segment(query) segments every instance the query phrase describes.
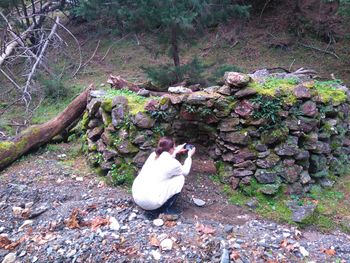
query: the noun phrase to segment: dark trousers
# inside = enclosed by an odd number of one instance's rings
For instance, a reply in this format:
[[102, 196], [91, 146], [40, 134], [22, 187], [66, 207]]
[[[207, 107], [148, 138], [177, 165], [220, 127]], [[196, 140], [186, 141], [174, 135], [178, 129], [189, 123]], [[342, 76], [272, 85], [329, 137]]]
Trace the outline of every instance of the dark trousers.
[[162, 206], [157, 209], [153, 210], [148, 210], [148, 212], [156, 214], [167, 213], [172, 206], [173, 206], [177, 199], [180, 194], [179, 192], [168, 199]]

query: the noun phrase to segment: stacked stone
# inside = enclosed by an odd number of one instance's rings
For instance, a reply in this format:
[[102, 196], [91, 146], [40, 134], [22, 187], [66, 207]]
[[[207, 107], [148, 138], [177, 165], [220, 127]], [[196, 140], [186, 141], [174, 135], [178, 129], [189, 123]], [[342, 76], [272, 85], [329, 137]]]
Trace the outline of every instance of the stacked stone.
[[[106, 171], [110, 170], [113, 164], [133, 163], [139, 168], [154, 147], [159, 137], [164, 134], [208, 145], [209, 155], [221, 164], [220, 172], [224, 182], [231, 184], [233, 189], [251, 184], [254, 179], [259, 185], [259, 191], [268, 194], [276, 194], [282, 184], [286, 184], [289, 194], [301, 194], [308, 191], [312, 185], [331, 186], [334, 179], [345, 172], [348, 166], [350, 147], [349, 132], [350, 114], [349, 99], [343, 103], [323, 102], [319, 96], [313, 94], [302, 80], [291, 89], [296, 99], [296, 103], [283, 105], [279, 113], [280, 121], [278, 126], [267, 128], [268, 119], [254, 119], [254, 113], [260, 110], [258, 105], [253, 102], [257, 92], [250, 84], [253, 78], [255, 82], [264, 81], [260, 76], [231, 72], [225, 74], [225, 85], [206, 88], [201, 91], [182, 94], [168, 94], [157, 100], [150, 99], [145, 107], [146, 111], [132, 115], [128, 108], [128, 100], [124, 97], [116, 96], [110, 104], [106, 103], [102, 96], [92, 95], [87, 108], [87, 139], [90, 152], [90, 160]], [[122, 123], [129, 122], [127, 129]], [[96, 158], [97, 152], [101, 158]]]

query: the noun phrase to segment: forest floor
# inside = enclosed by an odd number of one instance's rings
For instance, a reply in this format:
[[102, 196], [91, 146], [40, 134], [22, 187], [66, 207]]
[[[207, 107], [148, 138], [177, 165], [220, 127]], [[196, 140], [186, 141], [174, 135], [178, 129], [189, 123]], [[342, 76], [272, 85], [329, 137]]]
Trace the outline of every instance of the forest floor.
[[[250, 211], [246, 206], [236, 206], [228, 203], [227, 198], [219, 185], [209, 178], [214, 171], [213, 162], [200, 153], [194, 159], [193, 169], [187, 179], [185, 187], [177, 203], [183, 212], [177, 220], [164, 217], [158, 221], [149, 221], [141, 210], [132, 201], [130, 191], [125, 188], [107, 186], [102, 178], [97, 176], [87, 165], [83, 156], [79, 155], [77, 146], [73, 144], [58, 144], [44, 147], [16, 162], [0, 174], [0, 262], [67, 262], [153, 262], [157, 260], [161, 262], [231, 262], [257, 262], [350, 262], [350, 235], [339, 231], [323, 232], [310, 229], [301, 229], [295, 225], [287, 225], [264, 219]], [[202, 207], [197, 207], [193, 202], [193, 197], [202, 199], [207, 203]]]

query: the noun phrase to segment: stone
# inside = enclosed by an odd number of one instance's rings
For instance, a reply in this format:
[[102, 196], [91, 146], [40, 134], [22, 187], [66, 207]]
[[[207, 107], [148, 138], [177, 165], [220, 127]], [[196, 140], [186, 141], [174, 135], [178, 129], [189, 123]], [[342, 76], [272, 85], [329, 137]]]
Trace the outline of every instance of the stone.
[[234, 168], [243, 168], [247, 170], [255, 171], [256, 170], [256, 166], [254, 162], [250, 160], [249, 160], [236, 164], [233, 165]]
[[277, 155], [282, 156], [293, 156], [299, 152], [298, 145], [298, 138], [296, 137], [292, 137], [297, 139], [296, 140], [290, 140], [291, 137], [289, 137], [286, 143], [280, 145], [275, 148], [275, 151]]
[[109, 220], [109, 228], [113, 231], [119, 231], [120, 229], [120, 225], [116, 218], [114, 217], [110, 217]]
[[234, 109], [234, 112], [240, 116], [244, 118], [250, 117], [254, 110], [254, 107], [252, 103], [248, 100], [242, 100], [238, 102]]
[[173, 105], [179, 104], [183, 102], [184, 102], [188, 95], [182, 94], [184, 95], [170, 94], [166, 94], [168, 95], [164, 95], [163, 97], [168, 98]]
[[121, 105], [119, 105], [112, 109], [111, 117], [112, 115], [112, 122], [113, 126], [117, 128], [120, 124], [122, 124], [125, 118], [126, 115], [127, 117], [128, 112], [126, 107]]
[[236, 132], [221, 132], [219, 136], [225, 141], [242, 146], [244, 146], [248, 145], [251, 140], [250, 136], [246, 133], [244, 133], [240, 131]]
[[259, 205], [259, 203], [257, 199], [255, 198], [253, 198], [247, 202], [246, 203], [245, 205], [250, 208], [252, 209], [256, 209]]
[[257, 169], [254, 175], [258, 182], [264, 184], [268, 184], [275, 183], [279, 174], [277, 171], [261, 169]]
[[319, 124], [319, 120], [313, 118], [301, 117], [300, 115], [299, 120], [299, 122], [298, 123], [301, 131], [308, 133], [312, 131], [316, 130]]
[[240, 99], [241, 98], [247, 97], [250, 96], [254, 95], [258, 92], [255, 89], [248, 87], [246, 88], [245, 88], [239, 91], [234, 94], [235, 97]]
[[156, 250], [152, 250], [150, 253], [152, 256], [154, 260], [159, 261], [161, 258], [161, 253], [160, 252]]
[[301, 142], [301, 146], [307, 150], [313, 150], [317, 148], [316, 144], [318, 140], [318, 134], [315, 132], [313, 132], [303, 136]]
[[101, 138], [104, 143], [109, 146], [112, 146], [114, 142], [113, 137], [109, 131], [105, 130], [101, 135]]
[[284, 167], [284, 169], [281, 175], [288, 183], [293, 183], [297, 181], [298, 180], [301, 173], [303, 169], [303, 167], [298, 165], [291, 165], [293, 166]]
[[168, 239], [164, 239], [162, 242], [161, 240], [160, 247], [163, 251], [168, 251], [172, 249], [173, 245], [173, 241], [171, 239], [167, 238]]
[[300, 108], [301, 112], [306, 116], [310, 117], [314, 117], [318, 114], [318, 110], [315, 102], [311, 101], [306, 101], [308, 102], [303, 103]]
[[257, 160], [256, 164], [259, 168], [268, 169], [266, 168], [271, 168], [277, 165], [277, 164], [280, 160], [280, 157], [277, 155], [273, 153], [272, 153], [264, 159], [259, 159]]
[[262, 159], [265, 158], [271, 154], [271, 152], [272, 151], [268, 150], [264, 152], [260, 152], [257, 154], [258, 158]]
[[307, 99], [311, 98], [311, 94], [310, 89], [302, 85], [299, 85], [294, 88], [293, 93], [298, 99]]
[[224, 78], [225, 84], [231, 87], [241, 88], [247, 86], [251, 79], [249, 75], [237, 72], [226, 72], [224, 76]]
[[230, 96], [231, 94], [231, 90], [229, 86], [225, 85], [221, 87], [220, 87], [218, 91], [217, 92], [223, 95]]
[[138, 91], [137, 94], [144, 97], [149, 97], [150, 95], [150, 91], [145, 89], [142, 89]]
[[94, 129], [94, 128], [102, 125], [103, 124], [100, 120], [95, 118], [96, 119], [91, 119], [88, 124], [88, 128], [90, 129]]
[[222, 155], [225, 160], [226, 158], [226, 161], [232, 162], [236, 164], [239, 163], [249, 160], [253, 160], [257, 158], [256, 157], [255, 153], [251, 151], [247, 148], [239, 149], [237, 153], [226, 153]]
[[266, 145], [262, 144], [257, 144], [255, 147], [255, 149], [259, 152], [264, 152], [268, 150], [268, 147]]
[[261, 135], [261, 142], [266, 145], [271, 146], [275, 145], [286, 140], [288, 136], [288, 129], [284, 128], [278, 128], [280, 129], [270, 130], [264, 131]]
[[239, 118], [226, 118], [221, 121], [218, 126], [218, 130], [223, 131], [221, 132], [236, 131], [238, 128], [239, 122]]
[[112, 109], [112, 100], [110, 99], [107, 99], [103, 100], [101, 104], [101, 108], [99, 108], [104, 110], [102, 111], [108, 112], [110, 113]]
[[317, 205], [315, 204], [314, 203], [300, 206], [297, 201], [291, 201], [287, 204], [292, 213], [292, 219], [294, 222], [301, 223], [305, 220], [313, 215], [316, 209]]
[[286, 193], [290, 195], [302, 195], [304, 193], [304, 189], [301, 183], [300, 182], [296, 182], [288, 185]]
[[299, 131], [300, 129], [299, 124], [299, 120], [294, 116], [291, 116], [287, 117], [287, 118], [284, 123], [285, 123], [286, 127], [291, 131]]
[[158, 227], [165, 225], [164, 224], [164, 223], [163, 219], [157, 218], [159, 219], [154, 219], [153, 221], [153, 225], [157, 226]]
[[113, 98], [112, 103], [112, 108], [121, 106], [124, 108], [127, 108], [128, 103], [128, 99], [126, 97], [122, 96], [117, 96]]
[[95, 99], [93, 99], [88, 103], [87, 108], [88, 112], [90, 117], [94, 116], [98, 111], [101, 104], [101, 100]]
[[321, 171], [326, 170], [327, 166], [327, 159], [324, 155], [312, 154], [311, 153], [310, 160], [310, 165], [309, 172], [314, 174]]
[[138, 148], [133, 145], [128, 141], [125, 141], [121, 143], [117, 148], [118, 152], [122, 154], [136, 153], [140, 150]]
[[135, 163], [135, 164], [138, 168], [142, 168], [143, 165], [146, 161], [149, 155], [149, 152], [143, 151], [139, 151], [133, 159], [133, 163]]
[[302, 173], [300, 175], [300, 182], [303, 184], [308, 184], [311, 180], [311, 178], [308, 171], [302, 171]]
[[235, 190], [238, 188], [240, 182], [240, 178], [235, 177], [231, 177], [230, 181], [231, 187], [234, 191]]
[[135, 125], [140, 128], [147, 129], [149, 129], [153, 127], [155, 123], [155, 119], [154, 121], [150, 116], [145, 113], [141, 112], [138, 112], [135, 116], [134, 121]]
[[260, 192], [266, 195], [273, 195], [277, 194], [279, 190], [281, 185], [279, 181], [275, 181], [277, 182], [273, 184], [265, 184], [260, 186], [258, 190]]
[[106, 150], [107, 148], [107, 146], [103, 143], [102, 139], [99, 139], [96, 144], [97, 146], [97, 150], [98, 152], [102, 152]]
[[190, 94], [189, 95], [186, 100], [186, 103], [192, 105], [206, 105], [206, 101], [215, 97], [212, 93], [200, 92], [194, 92]]
[[220, 86], [209, 86], [211, 87], [204, 88], [203, 91], [207, 93], [216, 93], [220, 88]]
[[240, 169], [234, 169], [233, 174], [234, 177], [239, 177], [239, 178], [241, 177], [250, 176], [254, 174], [254, 172], [253, 171], [242, 168], [238, 168]]
[[220, 263], [228, 263], [232, 262], [230, 260], [230, 255], [228, 250], [224, 248], [222, 251], [221, 257], [220, 259]]
[[101, 90], [91, 90], [90, 92], [90, 96], [93, 98], [100, 98], [105, 97], [107, 93], [105, 92], [107, 91]]
[[317, 141], [315, 145], [316, 145], [315, 149], [311, 150], [313, 153], [322, 154], [330, 154], [332, 150], [330, 144], [325, 142]]
[[187, 94], [192, 93], [192, 90], [188, 88], [181, 86], [178, 86], [174, 87], [169, 87], [168, 90], [169, 93], [182, 94]]
[[16, 260], [16, 253], [8, 253], [4, 258], [1, 263], [14, 263]]
[[308, 160], [310, 156], [310, 155], [309, 151], [301, 150], [299, 150], [297, 154], [294, 156], [295, 160]]
[[327, 178], [320, 178], [319, 181], [318, 181], [320, 185], [324, 188], [332, 188], [334, 185], [335, 183], [336, 182]]
[[103, 129], [102, 127], [96, 127], [93, 129], [88, 131], [87, 136], [91, 141], [97, 141], [100, 137], [101, 133], [102, 135]]
[[112, 159], [118, 155], [118, 152], [112, 149], [105, 149], [107, 150], [103, 151], [103, 157], [105, 161], [108, 161]]
[[201, 199], [195, 198], [193, 197], [192, 199], [195, 205], [199, 206], [200, 207], [204, 206], [206, 203], [206, 202]]
[[18, 231], [22, 231], [27, 227], [32, 225], [34, 221], [32, 220], [25, 220], [21, 226], [19, 227]]

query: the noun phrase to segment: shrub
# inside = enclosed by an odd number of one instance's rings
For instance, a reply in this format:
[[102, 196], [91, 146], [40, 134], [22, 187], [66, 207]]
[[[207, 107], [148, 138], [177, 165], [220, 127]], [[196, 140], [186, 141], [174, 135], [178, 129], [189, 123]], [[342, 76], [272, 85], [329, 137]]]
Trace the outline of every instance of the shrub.
[[135, 177], [136, 172], [137, 168], [131, 164], [127, 163], [123, 163], [119, 165], [117, 165], [113, 164], [112, 168], [109, 173], [110, 173], [113, 185], [120, 185], [125, 184], [123, 185], [131, 186]]
[[42, 77], [42, 75], [39, 79], [40, 84], [45, 97], [54, 101], [58, 101], [58, 100], [66, 98], [69, 94], [69, 90], [64, 84], [62, 78], [55, 76], [57, 77], [52, 78]]

